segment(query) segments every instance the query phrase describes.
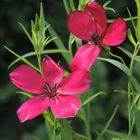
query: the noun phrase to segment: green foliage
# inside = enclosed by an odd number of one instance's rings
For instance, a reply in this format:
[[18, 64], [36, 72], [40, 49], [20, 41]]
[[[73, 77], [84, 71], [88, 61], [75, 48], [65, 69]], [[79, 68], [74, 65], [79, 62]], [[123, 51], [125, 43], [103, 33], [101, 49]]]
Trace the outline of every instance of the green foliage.
[[137, 31], [136, 29], [137, 33], [136, 31], [137, 35], [136, 33], [138, 41], [140, 42], [140, 9], [139, 11], [140, 7], [140, 1], [138, 0], [136, 0], [137, 8], [137, 14], [138, 18], [137, 23]]

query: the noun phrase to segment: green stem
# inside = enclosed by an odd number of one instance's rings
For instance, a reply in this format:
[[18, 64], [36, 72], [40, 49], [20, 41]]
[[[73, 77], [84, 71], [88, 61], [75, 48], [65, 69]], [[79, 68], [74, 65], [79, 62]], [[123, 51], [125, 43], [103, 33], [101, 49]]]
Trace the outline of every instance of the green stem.
[[67, 15], [69, 14], [70, 10], [69, 3], [68, 5], [68, 0], [63, 0], [63, 2]]
[[38, 63], [41, 74], [43, 76], [42, 68], [41, 61], [42, 61], [41, 58], [41, 53], [39, 53], [37, 57], [38, 57]]
[[70, 33], [69, 37], [68, 50], [70, 55], [70, 59], [69, 60], [71, 61], [73, 57], [72, 48], [72, 43], [73, 45], [72, 37], [73, 37]]
[[[56, 127], [55, 125], [53, 129], [52, 140], [56, 140]], [[56, 117], [54, 120], [55, 124], [56, 122]]]
[[128, 84], [128, 125], [129, 129], [128, 134], [128, 140], [132, 139], [131, 138], [132, 130], [133, 132], [134, 120], [135, 118], [133, 114], [132, 116], [132, 111], [134, 111], [132, 107], [131, 109], [131, 104], [132, 100], [131, 96], [132, 84], [131, 83], [133, 75], [133, 70], [135, 59], [140, 48], [140, 47], [139, 43], [136, 48], [135, 46], [134, 52], [132, 56], [132, 58], [130, 64], [129, 76], [128, 79], [129, 77]]
[[70, 6], [72, 11], [76, 10], [74, 3], [74, 1], [73, 0], [69, 0]]
[[121, 60], [122, 63], [125, 64], [124, 59], [123, 61], [122, 57], [116, 55], [111, 52], [108, 53], [113, 57], [118, 59]]
[[[85, 127], [85, 132], [88, 139], [88, 140], [92, 140], [90, 132], [90, 103], [89, 103], [85, 106], [84, 110], [85, 108], [84, 113], [85, 111], [85, 117], [84, 121], [85, 125], [86, 129]], [[89, 98], [89, 93], [88, 96]]]
[[89, 139], [89, 140], [93, 140], [91, 139], [90, 128], [90, 103], [88, 103], [88, 107], [86, 108], [88, 108], [88, 112], [86, 125], [87, 129], [86, 127], [86, 132]]

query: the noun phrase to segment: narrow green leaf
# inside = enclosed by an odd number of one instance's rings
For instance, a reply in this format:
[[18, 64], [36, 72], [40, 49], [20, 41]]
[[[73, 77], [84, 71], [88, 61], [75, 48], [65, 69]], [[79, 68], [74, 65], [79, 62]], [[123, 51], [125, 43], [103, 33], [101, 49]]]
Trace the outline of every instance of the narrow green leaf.
[[86, 4], [90, 2], [94, 2], [96, 0], [81, 0], [79, 1], [78, 10], [83, 10]]
[[76, 10], [74, 2], [74, 0], [69, 0], [70, 6], [72, 11]]
[[82, 106], [83, 106], [87, 104], [100, 95], [105, 95], [105, 93], [103, 92], [99, 92], [94, 95], [92, 95], [92, 96], [87, 98], [82, 104]]
[[41, 71], [31, 63], [26, 59], [23, 57], [19, 55], [7, 47], [5, 45], [4, 48], [17, 57], [25, 63], [33, 68], [39, 72]]
[[34, 43], [34, 47], [36, 47], [37, 46], [38, 48], [38, 38], [36, 33], [33, 29], [32, 31], [32, 39]]
[[40, 5], [40, 14], [39, 21], [40, 27], [40, 31], [43, 31], [45, 27], [45, 21], [43, 7], [42, 2]]
[[70, 10], [70, 9], [69, 5], [68, 0], [63, 0], [63, 3], [67, 14], [69, 14]]
[[[55, 36], [56, 40], [55, 38], [54, 42], [56, 45], [58, 49], [64, 50], [68, 51], [67, 50], [63, 43], [57, 34], [51, 26], [48, 28], [48, 30], [53, 39]], [[62, 53], [63, 56], [67, 63], [69, 63], [70, 59], [68, 54], [66, 54]], [[47, 23], [46, 21], [47, 25], [49, 25], [48, 21]]]
[[[128, 135], [126, 133], [122, 133], [110, 130], [105, 131], [113, 136], [118, 137], [116, 138], [120, 137], [118, 138], [124, 138], [124, 140], [126, 140], [126, 139]], [[132, 136], [131, 139], [132, 140], [138, 140], [136, 136]]]
[[54, 121], [51, 117], [50, 113], [47, 111], [46, 110], [43, 114], [43, 115], [46, 121], [47, 120], [51, 126], [55, 126], [55, 122]]
[[54, 119], [53, 121], [50, 114], [48, 111], [45, 111], [43, 114], [45, 121], [46, 128], [49, 139], [50, 140], [52, 140], [53, 134], [55, 127]]
[[107, 7], [111, 2], [111, 0], [108, 1], [103, 4], [103, 7]]
[[[134, 20], [138, 19], [137, 18], [137, 15], [136, 17], [132, 17], [132, 19], [131, 18], [122, 18], [126, 21], [130, 21], [133, 19]], [[108, 19], [108, 23], [112, 23], [115, 19]]]
[[131, 20], [131, 22], [135, 31], [136, 31], [136, 27], [133, 17], [132, 19], [132, 15], [129, 9], [127, 8], [128, 13]]
[[129, 57], [132, 58], [132, 53], [131, 53], [127, 50], [121, 47], [116, 47]]
[[62, 140], [73, 140], [72, 135], [72, 129], [70, 125], [66, 119], [62, 119], [64, 120], [60, 120], [61, 126], [63, 129], [61, 129], [61, 132]]
[[70, 32], [69, 39], [68, 43], [69, 42], [68, 44], [68, 48], [70, 56], [70, 61], [73, 57], [73, 55], [72, 51], [73, 53], [72, 48], [73, 44], [75, 40], [75, 38]]
[[46, 46], [47, 45], [55, 39], [57, 38], [51, 38], [50, 36], [48, 37], [47, 37], [43, 43], [43, 46]]
[[82, 40], [76, 37], [75, 36], [75, 40], [77, 48], [81, 47], [82, 45]]
[[89, 138], [83, 135], [73, 131], [73, 134], [74, 140], [89, 140]]
[[115, 9], [114, 9], [110, 7], [105, 7], [104, 9], [107, 11], [111, 11], [115, 13], [116, 13]]
[[[98, 57], [98, 60], [100, 60], [110, 63], [118, 68], [122, 71], [128, 76], [129, 74], [129, 68], [125, 65], [121, 63], [118, 61], [112, 59], [106, 58], [104, 58]], [[138, 82], [133, 76], [132, 78], [132, 82], [138, 92], [140, 92], [140, 83], [138, 83]]]
[[19, 22], [18, 23], [21, 27], [25, 33], [32, 44], [33, 46], [34, 44], [32, 38], [24, 26]]
[[[119, 93], [125, 94], [128, 95], [128, 92], [129, 91], [119, 90], [114, 90], [114, 92]], [[131, 95], [136, 95], [134, 96], [140, 95], [140, 93], [132, 92], [129, 93]]]
[[[130, 58], [132, 58], [132, 55], [134, 55], [127, 50], [121, 47], [116, 47], [120, 50]], [[137, 58], [136, 56], [135, 61], [136, 61], [140, 62], [140, 58]]]
[[[68, 51], [66, 50], [52, 49], [47, 49], [49, 50], [42, 51], [41, 54], [45, 54], [58, 53], [68, 53]], [[21, 56], [23, 58], [31, 57], [32, 56], [36, 55], [36, 53], [34, 52], [29, 52], [31, 53], [27, 53]], [[21, 60], [22, 59], [18, 58], [12, 62], [8, 67], [9, 68], [10, 68], [15, 64]]]
[[136, 140], [138, 140], [139, 137], [140, 139], [140, 120], [139, 119], [140, 115], [140, 111], [137, 111], [136, 113], [135, 122], [136, 122], [135, 126], [135, 130], [137, 135], [137, 139]]
[[19, 93], [28, 97], [31, 98], [34, 96], [29, 93], [22, 91], [18, 91], [15, 93]]
[[137, 45], [137, 43], [135, 41], [130, 29], [128, 29], [128, 38], [130, 41], [134, 46], [135, 48]]
[[139, 42], [140, 42], [140, 0], [136, 0], [137, 8], [137, 17], [138, 15], [137, 23], [137, 29], [136, 32], [137, 30], [137, 35], [136, 35]]
[[100, 134], [98, 135], [97, 140], [100, 140], [101, 138], [107, 130], [113, 120], [115, 116], [119, 106], [116, 106], [116, 107], [113, 112], [111, 116], [105, 126]]

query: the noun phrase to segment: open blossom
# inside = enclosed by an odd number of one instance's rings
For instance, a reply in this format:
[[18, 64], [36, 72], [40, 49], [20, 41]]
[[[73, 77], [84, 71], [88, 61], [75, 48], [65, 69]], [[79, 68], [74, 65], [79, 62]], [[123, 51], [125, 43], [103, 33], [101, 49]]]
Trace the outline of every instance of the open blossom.
[[[89, 2], [85, 7], [84, 11], [72, 11], [69, 16], [68, 19], [68, 23], [67, 21], [68, 28], [72, 34], [73, 34], [77, 37], [85, 41], [90, 41], [90, 44], [84, 45], [77, 51], [76, 56], [77, 57], [79, 58], [79, 62], [77, 62], [73, 59], [74, 62], [71, 63], [70, 67], [74, 67], [71, 69], [77, 69], [80, 67], [76, 64], [78, 63], [84, 59], [87, 61], [88, 61], [86, 67], [88, 68], [94, 63], [95, 59], [99, 54], [101, 50], [102, 47], [109, 46], [116, 46], [122, 43], [125, 39], [127, 31], [126, 24], [126, 22], [121, 18], [116, 19], [116, 20], [107, 27], [107, 19], [105, 11], [101, 5], [97, 2]], [[89, 58], [84, 58], [84, 56], [78, 56], [83, 53], [84, 53], [85, 56], [86, 53], [82, 52], [86, 50], [87, 49], [87, 56], [88, 54], [92, 55], [91, 54], [94, 56], [89, 56]], [[93, 49], [89, 48], [92, 47], [93, 47]], [[83, 63], [84, 65], [86, 64], [84, 63]]]
[[17, 111], [18, 117], [21, 122], [25, 122], [26, 120], [30, 120], [34, 118], [42, 113], [50, 107], [54, 115], [58, 118], [65, 118], [74, 117], [79, 109], [80, 109], [80, 99], [76, 96], [73, 95], [76, 94], [80, 94], [84, 92], [89, 89], [90, 85], [90, 74], [87, 70], [83, 69], [80, 69], [71, 73], [68, 77], [64, 78], [63, 79], [64, 74], [64, 70], [49, 57], [45, 57], [43, 60], [42, 65], [43, 77], [36, 71], [32, 68], [31, 67], [26, 65], [22, 65], [18, 67], [10, 73], [10, 78], [13, 84], [19, 88], [28, 92], [35, 94], [35, 96], [27, 101], [21, 105]]

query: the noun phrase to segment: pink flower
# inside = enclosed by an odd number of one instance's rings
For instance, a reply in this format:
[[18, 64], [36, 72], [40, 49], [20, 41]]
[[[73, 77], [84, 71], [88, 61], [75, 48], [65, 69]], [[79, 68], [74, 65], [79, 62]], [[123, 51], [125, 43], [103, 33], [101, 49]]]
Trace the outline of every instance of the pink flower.
[[42, 69], [44, 76], [42, 77], [39, 73], [29, 66], [25, 65], [22, 65], [18, 67], [10, 73], [10, 78], [13, 84], [19, 88], [28, 92], [33, 93], [36, 95], [21, 105], [17, 111], [18, 117], [21, 122], [25, 122], [26, 120], [30, 120], [34, 118], [42, 113], [50, 107], [54, 115], [58, 118], [65, 118], [74, 117], [79, 109], [80, 109], [80, 99], [77, 97], [73, 95], [76, 94], [80, 94], [84, 92], [89, 89], [90, 85], [90, 74], [87, 70], [83, 69], [80, 69], [71, 73], [68, 77], [64, 78], [63, 79], [64, 74], [64, 70], [49, 57], [45, 57], [43, 60], [42, 65]]
[[[76, 53], [76, 57], [79, 57], [79, 58], [78, 62], [75, 62], [75, 60], [73, 60], [70, 67], [73, 69], [77, 69], [78, 68], [80, 64], [78, 65], [76, 65], [80, 62], [84, 61], [82, 64], [86, 65], [87, 69], [88, 68], [92, 65], [91, 61], [94, 62], [100, 52], [102, 47], [109, 46], [116, 46], [122, 43], [125, 39], [127, 31], [126, 24], [126, 22], [121, 18], [116, 19], [116, 20], [107, 27], [107, 19], [105, 11], [101, 5], [97, 2], [89, 2], [85, 7], [84, 11], [72, 11], [69, 16], [68, 19], [68, 23], [67, 21], [68, 28], [72, 34], [81, 39], [86, 41], [90, 41], [91, 43], [87, 45], [82, 46], [79, 51], [80, 51], [80, 53], [78, 52]], [[85, 53], [82, 57], [80, 57], [78, 56], [83, 53], [85, 52], [82, 52], [86, 50], [87, 48], [87, 54]], [[85, 59], [84, 55], [90, 55], [89, 58], [86, 56], [86, 58]], [[90, 47], [90, 46], [94, 48], [92, 50]]]

